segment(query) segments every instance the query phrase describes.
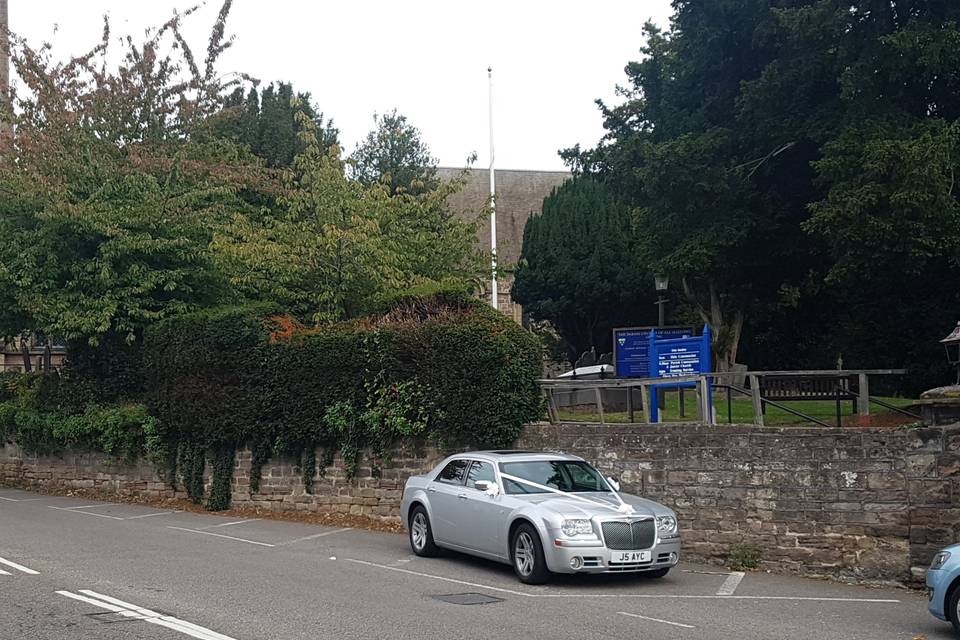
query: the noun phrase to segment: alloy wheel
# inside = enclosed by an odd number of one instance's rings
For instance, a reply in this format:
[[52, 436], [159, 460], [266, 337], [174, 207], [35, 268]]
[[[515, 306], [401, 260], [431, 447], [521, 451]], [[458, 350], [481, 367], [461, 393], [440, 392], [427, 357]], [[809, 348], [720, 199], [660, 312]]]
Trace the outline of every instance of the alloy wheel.
[[414, 516], [411, 528], [412, 541], [414, 546], [417, 550], [423, 549], [426, 543], [427, 532], [428, 528], [425, 515], [421, 512]]
[[524, 576], [528, 576], [534, 571], [535, 555], [535, 549], [533, 541], [530, 536], [526, 531], [521, 531], [516, 539], [514, 551], [514, 559], [518, 572]]

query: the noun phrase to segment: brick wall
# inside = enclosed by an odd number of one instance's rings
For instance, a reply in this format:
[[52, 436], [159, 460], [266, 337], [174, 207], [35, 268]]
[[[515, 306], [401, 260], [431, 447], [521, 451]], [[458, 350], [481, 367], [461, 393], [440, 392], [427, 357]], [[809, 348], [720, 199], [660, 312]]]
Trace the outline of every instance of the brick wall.
[[[560, 450], [580, 455], [621, 480], [624, 490], [658, 500], [674, 508], [680, 517], [686, 556], [723, 564], [736, 552], [756, 548], [764, 568], [845, 579], [908, 582], [919, 580], [934, 552], [960, 539], [960, 426], [906, 430], [871, 429], [763, 428], [749, 426], [637, 425], [532, 425], [527, 428], [517, 447]], [[233, 504], [274, 510], [339, 511], [395, 521], [405, 478], [435, 466], [442, 455], [429, 449], [417, 455], [399, 452], [378, 478], [366, 466], [350, 481], [336, 464], [314, 479], [313, 495], [305, 492], [296, 460], [275, 458], [263, 467], [260, 493], [250, 493], [250, 451], [238, 451], [233, 484]], [[151, 497], [186, 497], [170, 489], [150, 463], [122, 466], [102, 454], [70, 453], [60, 457], [25, 457], [14, 444], [0, 449], [0, 483], [23, 486], [68, 487]]]
[[759, 552], [763, 567], [846, 579], [909, 582], [921, 579], [932, 556], [941, 547], [960, 540], [960, 511], [953, 498], [960, 498], [960, 426], [909, 430], [786, 428], [675, 425], [663, 426], [540, 425], [528, 427], [518, 447], [561, 449], [593, 461], [601, 470], [620, 479], [624, 490], [663, 502], [678, 511], [686, 553], [709, 561], [726, 562], [734, 552], [752, 547]]

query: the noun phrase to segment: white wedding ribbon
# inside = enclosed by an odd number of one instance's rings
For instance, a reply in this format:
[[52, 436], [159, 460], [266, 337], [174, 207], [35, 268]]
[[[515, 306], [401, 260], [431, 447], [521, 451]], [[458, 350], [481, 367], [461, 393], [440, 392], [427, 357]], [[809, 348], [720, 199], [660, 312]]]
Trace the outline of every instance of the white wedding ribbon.
[[539, 484], [510, 474], [504, 473], [501, 469], [500, 474], [501, 478], [524, 484], [544, 491], [560, 495], [594, 505], [607, 508], [619, 513], [629, 514], [634, 512], [634, 508], [623, 500], [617, 492], [610, 486], [610, 491], [615, 497], [620, 504], [616, 507], [605, 502], [563, 491], [555, 488]]

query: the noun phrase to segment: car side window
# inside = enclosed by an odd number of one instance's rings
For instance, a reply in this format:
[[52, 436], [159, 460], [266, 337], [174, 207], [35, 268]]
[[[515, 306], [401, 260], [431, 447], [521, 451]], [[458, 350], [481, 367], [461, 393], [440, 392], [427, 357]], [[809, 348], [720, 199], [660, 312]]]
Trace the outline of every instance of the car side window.
[[449, 484], [459, 485], [463, 484], [466, 471], [471, 461], [460, 459], [449, 462], [441, 471], [436, 478], [436, 481]]
[[474, 461], [468, 473], [467, 480], [467, 486], [474, 489], [476, 481], [487, 481], [496, 484], [496, 477], [494, 468], [491, 463], [479, 461]]

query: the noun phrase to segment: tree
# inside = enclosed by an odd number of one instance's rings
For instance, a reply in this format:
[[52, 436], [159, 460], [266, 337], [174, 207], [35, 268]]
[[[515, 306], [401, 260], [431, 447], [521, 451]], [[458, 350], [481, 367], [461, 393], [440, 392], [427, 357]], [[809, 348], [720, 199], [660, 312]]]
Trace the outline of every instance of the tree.
[[839, 3], [827, 0], [717, 0], [708, 4], [677, 0], [669, 32], [647, 25], [643, 60], [628, 64], [624, 103], [613, 107], [601, 104], [607, 134], [595, 150], [570, 149], [564, 155], [577, 172], [600, 175], [634, 211], [638, 234], [637, 252], [646, 268], [667, 271], [681, 282], [685, 298], [713, 329], [720, 370], [736, 360], [742, 332], [754, 331], [747, 345], [753, 364], [827, 366], [842, 352], [847, 363], [863, 366], [910, 364], [934, 376], [935, 341], [960, 313], [958, 295], [935, 284], [954, 280], [960, 274], [957, 205], [954, 181], [960, 90], [960, 7], [946, 0]]
[[638, 323], [653, 307], [651, 297], [642, 293], [650, 290], [646, 278], [634, 260], [637, 242], [632, 230], [629, 212], [603, 183], [589, 177], [576, 177], [556, 188], [544, 199], [542, 213], [529, 217], [524, 230], [522, 250], [511, 294], [536, 320], [548, 320], [571, 348], [570, 360], [592, 347], [603, 353], [610, 348], [610, 330], [616, 326]]
[[812, 190], [812, 173], [808, 165], [816, 151], [800, 141], [763, 135], [750, 123], [738, 120], [738, 98], [742, 84], [758, 77], [777, 51], [768, 34], [776, 18], [765, 1], [724, 0], [705, 4], [677, 2], [671, 32], [665, 33], [652, 24], [645, 25], [644, 61], [627, 65], [630, 87], [623, 90], [627, 102], [612, 108], [602, 105], [607, 133], [601, 146], [585, 153], [575, 149], [565, 154], [578, 168], [601, 176], [634, 212], [638, 235], [637, 252], [646, 270], [668, 274], [681, 284], [683, 299], [701, 320], [711, 327], [718, 370], [727, 370], [736, 361], [742, 330], [749, 317], [781, 303], [784, 293], [809, 270], [810, 253], [799, 223], [807, 216], [803, 196]]
[[[110, 69], [110, 25], [106, 21], [101, 44], [85, 55], [60, 64], [50, 61], [48, 44], [36, 51], [21, 40], [13, 40], [12, 62], [27, 91], [12, 95], [14, 110], [5, 114], [15, 124], [15, 134], [3, 137], [0, 155], [0, 289], [6, 295], [3, 333], [9, 335], [28, 329], [72, 341], [95, 343], [115, 337], [132, 342], [147, 323], [230, 297], [225, 281], [215, 269], [207, 248], [215, 225], [229, 212], [244, 209], [236, 191], [261, 184], [261, 173], [242, 151], [209, 135], [208, 117], [222, 108], [220, 97], [232, 84], [221, 80], [215, 69], [217, 58], [232, 42], [223, 33], [231, 2], [226, 0], [213, 27], [201, 67], [181, 35], [182, 15], [176, 15], [139, 45], [130, 40], [118, 68]], [[178, 59], [158, 53], [172, 42]]]
[[367, 185], [346, 177], [337, 146], [324, 150], [313, 118], [302, 112], [297, 115], [303, 149], [286, 172], [278, 209], [258, 218], [238, 214], [214, 243], [232, 277], [232, 283], [249, 297], [274, 300], [303, 318], [318, 324], [356, 316], [391, 294], [426, 283], [467, 283], [484, 269], [474, 245], [475, 226], [448, 216], [444, 201], [463, 181], [453, 181], [417, 197], [401, 191], [392, 197], [384, 184]]
[[290, 166], [295, 156], [305, 150], [299, 138], [303, 128], [297, 123], [296, 114], [300, 110], [313, 122], [320, 146], [326, 150], [338, 143], [338, 132], [331, 121], [325, 120], [322, 113], [318, 113], [308, 92], [295, 92], [289, 83], [272, 83], [260, 91], [255, 86], [246, 91], [239, 86], [226, 98], [224, 112], [219, 115], [218, 130], [233, 141], [245, 145], [270, 168], [285, 168]]
[[422, 141], [420, 131], [405, 118], [394, 110], [386, 115], [374, 115], [375, 127], [353, 153], [348, 163], [352, 176], [365, 185], [382, 183], [388, 186], [390, 195], [401, 193], [419, 195], [436, 189], [439, 183], [437, 176], [437, 160], [431, 156], [428, 146]]

